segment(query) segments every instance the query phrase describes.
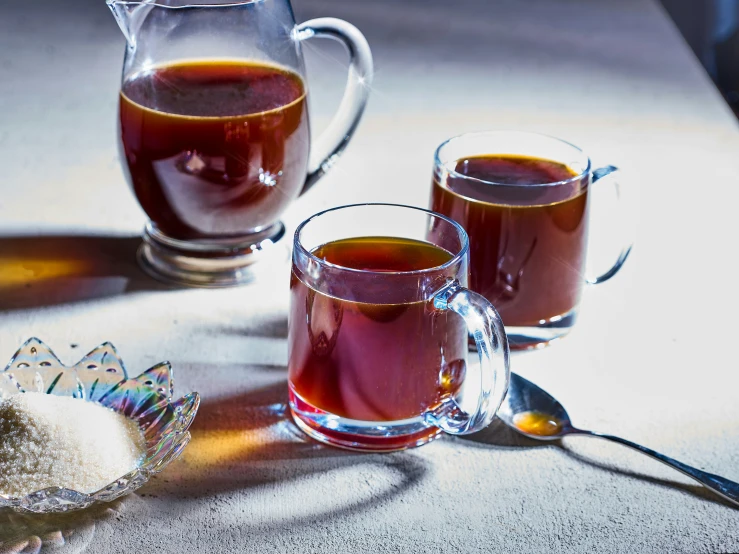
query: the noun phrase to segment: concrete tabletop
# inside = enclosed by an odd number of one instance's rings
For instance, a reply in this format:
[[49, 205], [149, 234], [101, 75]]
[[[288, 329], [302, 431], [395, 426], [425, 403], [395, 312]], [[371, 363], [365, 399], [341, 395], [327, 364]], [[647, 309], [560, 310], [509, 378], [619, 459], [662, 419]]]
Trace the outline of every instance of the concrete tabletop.
[[[66, 517], [28, 519], [0, 512], [1, 552], [33, 552], [46, 548], [67, 552], [518, 552], [726, 553], [739, 551], [739, 512], [675, 471], [616, 445], [582, 437], [544, 445], [520, 439], [497, 424], [470, 438], [445, 438], [417, 449], [388, 455], [360, 455], [324, 447], [304, 438], [286, 418], [286, 329], [288, 266], [272, 278], [230, 290], [171, 289], [142, 275], [133, 259], [144, 217], [124, 180], [115, 142], [116, 106], [124, 41], [102, 0], [5, 0], [0, 10], [0, 358], [7, 360], [26, 337], [39, 336], [70, 364], [102, 341], [113, 341], [134, 375], [167, 358], [175, 366], [177, 394], [198, 390], [204, 399], [184, 456], [138, 492], [109, 506]], [[298, 21], [327, 14], [352, 21], [365, 33], [374, 51], [377, 73], [368, 111], [351, 145], [332, 172], [284, 216], [289, 229], [319, 209], [349, 202], [378, 200], [427, 206], [433, 148], [447, 137], [467, 131], [494, 128], [533, 130], [559, 136], [583, 147], [598, 164], [615, 164], [624, 169], [619, 181], [630, 198], [632, 224], [618, 230], [634, 234], [637, 245], [622, 272], [610, 282], [586, 291], [579, 322], [570, 336], [548, 348], [513, 356], [512, 368], [560, 398], [578, 425], [628, 437], [702, 469], [739, 481], [739, 367], [736, 360], [739, 174], [739, 126], [659, 5], [651, 0], [403, 0], [294, 0]], [[314, 132], [324, 127], [340, 96], [347, 58], [336, 44], [315, 42], [307, 51]], [[591, 260], [595, 272], [616, 255], [608, 186], [593, 198]]]

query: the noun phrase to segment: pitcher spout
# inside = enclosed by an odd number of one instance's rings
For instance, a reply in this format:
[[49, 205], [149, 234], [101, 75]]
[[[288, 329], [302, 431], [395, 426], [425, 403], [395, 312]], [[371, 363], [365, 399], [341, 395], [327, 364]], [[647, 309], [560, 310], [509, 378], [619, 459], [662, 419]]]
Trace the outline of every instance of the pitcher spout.
[[105, 0], [117, 22], [130, 48], [135, 47], [137, 31], [148, 13], [155, 5], [152, 1], [147, 1]]

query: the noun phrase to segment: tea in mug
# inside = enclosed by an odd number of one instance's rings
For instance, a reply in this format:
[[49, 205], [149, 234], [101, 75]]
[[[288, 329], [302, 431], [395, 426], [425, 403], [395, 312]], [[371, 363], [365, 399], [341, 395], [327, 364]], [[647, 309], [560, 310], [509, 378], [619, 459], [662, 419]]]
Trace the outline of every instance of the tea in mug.
[[[579, 175], [566, 165], [546, 159], [514, 155], [485, 155], [458, 159], [442, 181], [437, 173], [432, 186], [431, 209], [458, 221], [468, 233], [470, 242], [470, 288], [486, 297], [497, 309], [506, 327], [535, 326], [555, 319], [570, 312], [578, 305], [582, 288], [587, 236], [588, 178], [574, 179]], [[561, 183], [573, 180], [570, 186], [563, 187]]]
[[309, 134], [305, 85], [297, 74], [272, 65], [237, 61], [188, 61], [163, 65], [134, 75], [123, 83], [119, 104], [122, 147], [134, 192], [151, 221], [167, 236], [181, 240], [238, 237], [273, 224], [303, 187], [309, 148]]
[[[293, 404], [305, 409], [315, 409], [348, 419], [370, 422], [395, 421], [414, 418], [439, 402], [445, 394], [454, 394], [464, 377], [468, 333], [463, 319], [455, 313], [436, 311], [431, 301], [394, 301], [387, 303], [360, 302], [315, 290], [306, 284], [294, 267], [290, 284], [291, 302], [288, 376]], [[311, 253], [320, 259], [342, 267], [378, 273], [415, 271], [437, 267], [451, 260], [453, 256], [445, 250], [430, 243], [409, 239], [386, 237], [364, 237], [333, 241], [317, 248]], [[426, 433], [435, 435], [439, 430], [432, 427]]]

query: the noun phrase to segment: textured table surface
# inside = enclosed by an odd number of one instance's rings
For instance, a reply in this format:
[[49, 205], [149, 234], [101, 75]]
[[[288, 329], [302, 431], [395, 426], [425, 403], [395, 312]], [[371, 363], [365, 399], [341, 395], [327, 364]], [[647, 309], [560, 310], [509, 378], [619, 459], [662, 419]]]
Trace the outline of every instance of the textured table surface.
[[[580, 437], [545, 446], [519, 439], [498, 425], [470, 438], [445, 438], [416, 450], [388, 455], [356, 455], [308, 442], [285, 417], [287, 265], [272, 278], [236, 290], [172, 290], [143, 277], [133, 259], [144, 217], [124, 181], [116, 154], [115, 119], [123, 40], [102, 0], [6, 1], [0, 9], [0, 357], [8, 359], [26, 336], [39, 336], [70, 364], [103, 340], [113, 341], [134, 374], [166, 358], [176, 367], [176, 393], [198, 390], [204, 400], [184, 457], [137, 493], [111, 506], [72, 517], [28, 520], [0, 512], [0, 552], [31, 552], [54, 547], [66, 552], [521, 552], [727, 553], [739, 551], [739, 513], [674, 471], [616, 445]], [[348, 202], [382, 200], [426, 206], [433, 148], [447, 136], [490, 127], [535, 130], [560, 136], [585, 148], [598, 164], [613, 163], [625, 169], [619, 181], [630, 191], [636, 247], [622, 272], [613, 280], [585, 292], [580, 322], [568, 338], [541, 351], [513, 356], [513, 368], [562, 400], [577, 424], [625, 436], [702, 468], [739, 481], [739, 368], [736, 361], [739, 174], [739, 126], [665, 14], [651, 0], [459, 0], [452, 2], [417, 0], [294, 0], [298, 20], [327, 14], [348, 19], [364, 30], [375, 54], [377, 74], [368, 112], [345, 156], [328, 176], [285, 215], [289, 227], [321, 208]], [[331, 43], [313, 45], [307, 53], [315, 131], [324, 126], [338, 100], [346, 66], [344, 52]], [[611, 256], [606, 189], [593, 207], [592, 263]]]

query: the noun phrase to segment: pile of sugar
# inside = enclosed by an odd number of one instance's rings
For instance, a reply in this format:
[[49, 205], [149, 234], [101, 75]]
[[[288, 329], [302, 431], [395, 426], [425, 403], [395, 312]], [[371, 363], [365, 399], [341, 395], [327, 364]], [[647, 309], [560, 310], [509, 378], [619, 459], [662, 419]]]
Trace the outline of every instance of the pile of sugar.
[[135, 468], [144, 454], [144, 439], [136, 423], [98, 404], [74, 398], [27, 392], [0, 399], [0, 494], [17, 497], [51, 486], [60, 486], [86, 493], [97, 491]]

